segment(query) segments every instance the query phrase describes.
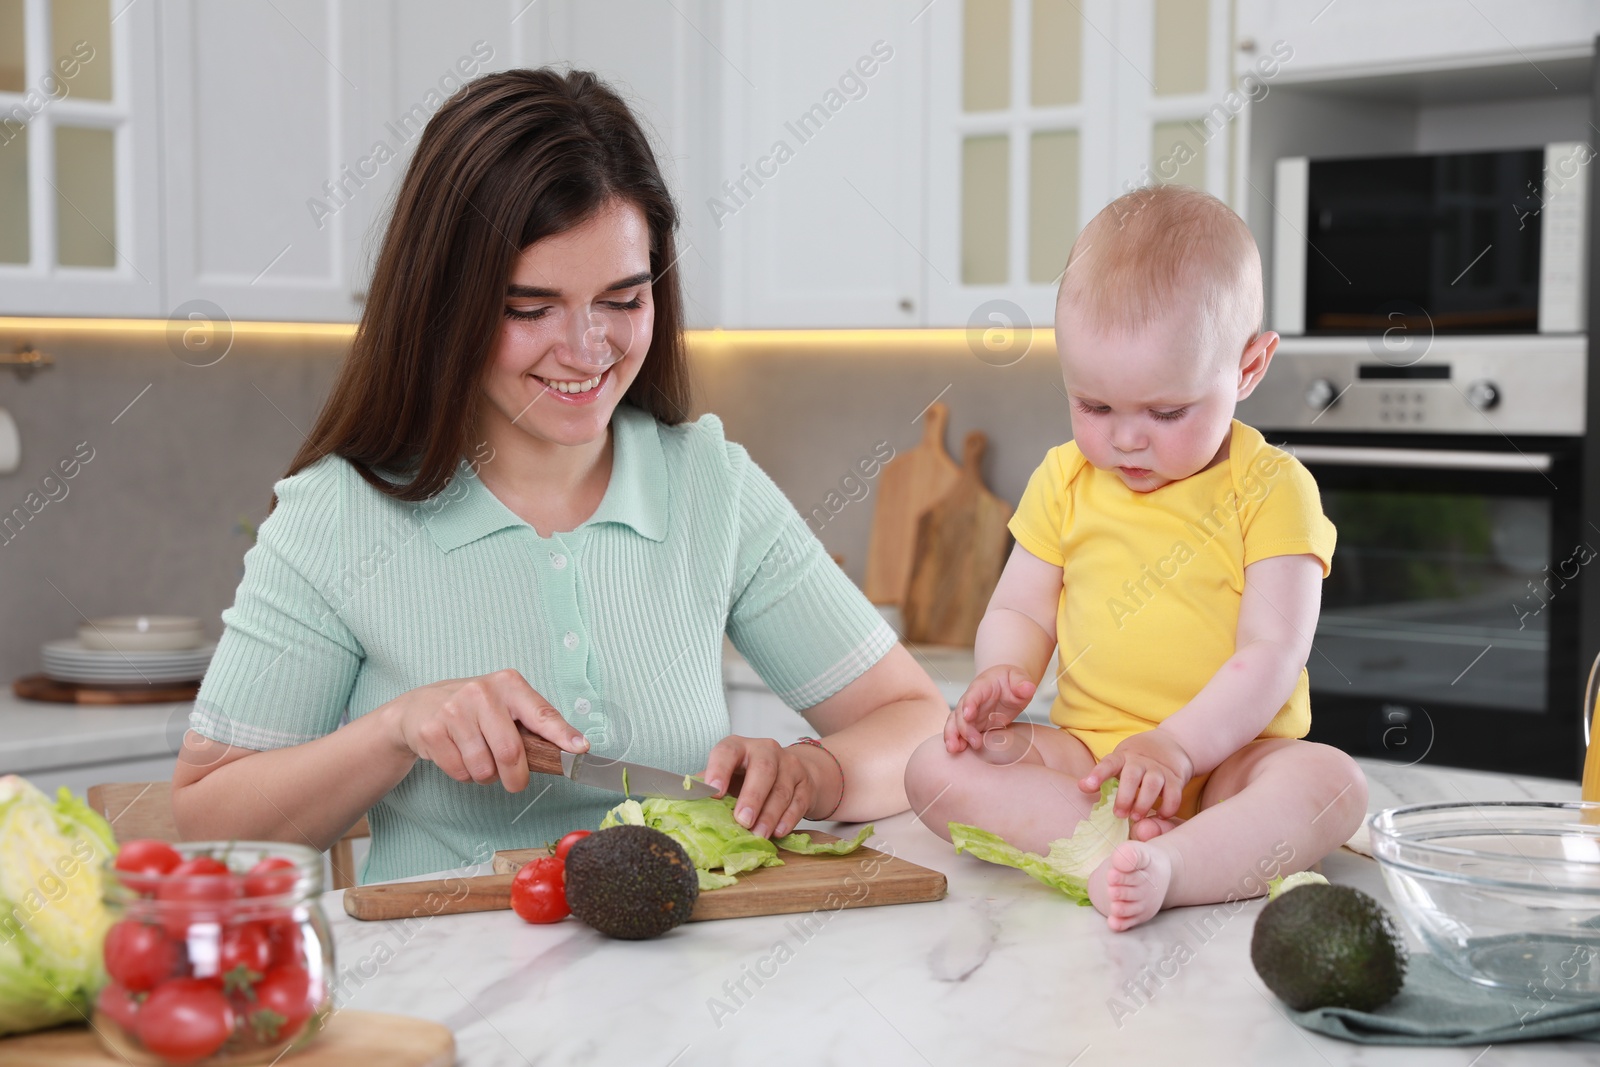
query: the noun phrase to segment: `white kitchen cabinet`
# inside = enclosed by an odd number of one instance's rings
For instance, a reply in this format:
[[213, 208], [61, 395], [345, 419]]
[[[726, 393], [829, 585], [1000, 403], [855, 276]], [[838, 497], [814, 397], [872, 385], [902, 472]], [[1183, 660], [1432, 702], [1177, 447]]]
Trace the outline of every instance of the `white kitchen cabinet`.
[[170, 781], [176, 764], [176, 756], [162, 756], [149, 758], [34, 770], [26, 772], [24, 776], [48, 796], [54, 798], [59, 787], [66, 786], [78, 797], [85, 797], [90, 786], [104, 783], [131, 782]]
[[924, 214], [926, 54], [927, 0], [896, 0], [863, 4], [832, 1], [809, 4], [724, 5], [721, 56], [713, 59], [721, 86], [722, 147], [718, 170], [702, 189], [684, 195], [684, 208], [696, 232], [721, 239], [721, 325], [748, 327], [887, 327], [923, 324], [927, 243]]
[[358, 316], [366, 272], [362, 246], [369, 224], [382, 210], [390, 170], [375, 146], [382, 123], [391, 60], [378, 6], [311, 0], [246, 0], [225, 4], [175, 0], [161, 6], [162, 117], [165, 152], [166, 257], [170, 313], [240, 319], [350, 321]]
[[1590, 0], [1540, 0], [1535, 5], [1519, 0], [1338, 0], [1236, 0], [1236, 46], [1253, 45], [1257, 53], [1279, 40], [1287, 43], [1295, 53], [1281, 75], [1285, 83], [1308, 79], [1342, 78], [1443, 68], [1520, 63], [1533, 63], [1592, 54], [1596, 34], [1600, 32], [1600, 6]]
[[[1113, 198], [1152, 182], [1181, 182], [1227, 199], [1233, 121], [1244, 101], [1230, 94], [1229, 1], [1225, 0], [969, 0], [928, 9], [931, 39], [929, 92], [928, 249], [930, 325], [980, 327], [987, 337], [1004, 338], [991, 328], [1052, 326], [1056, 288], [1073, 240], [1087, 221]], [[1011, 359], [1002, 346], [983, 358]]]
[[0, 314], [149, 316], [163, 314], [155, 43], [157, 14], [153, 5], [124, 0], [58, 6], [49, 0], [28, 0], [6, 12], [17, 21], [0, 28]]

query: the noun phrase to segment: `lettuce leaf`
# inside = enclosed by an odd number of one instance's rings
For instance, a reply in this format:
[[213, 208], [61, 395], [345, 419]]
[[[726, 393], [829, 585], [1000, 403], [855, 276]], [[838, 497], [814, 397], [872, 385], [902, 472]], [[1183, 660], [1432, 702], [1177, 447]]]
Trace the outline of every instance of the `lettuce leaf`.
[[1082, 906], [1090, 906], [1086, 879], [1111, 853], [1117, 845], [1129, 839], [1129, 819], [1115, 817], [1111, 808], [1118, 780], [1113, 778], [1102, 784], [1100, 796], [1086, 820], [1080, 820], [1071, 836], [1053, 841], [1046, 856], [1024, 851], [1004, 841], [999, 835], [965, 824], [950, 822], [951, 839], [957, 853], [966, 852], [982, 860], [1019, 869], [1059, 891]]
[[873, 824], [869, 824], [860, 830], [854, 839], [831, 842], [813, 842], [809, 833], [795, 832], [773, 840], [779, 848], [799, 854], [808, 854], [847, 855], [859, 849], [873, 833], [875, 828]]
[[775, 841], [759, 836], [739, 824], [733, 815], [735, 797], [676, 800], [654, 797], [641, 801], [628, 799], [611, 809], [600, 822], [600, 829], [627, 824], [649, 826], [668, 834], [683, 846], [699, 876], [700, 890], [707, 891], [735, 884], [737, 874], [767, 866], [784, 865], [778, 854], [779, 848], [799, 854], [847, 855], [860, 847], [873, 831], [871, 824], [860, 831], [854, 840], [834, 843], [813, 842], [808, 833], [792, 833]]
[[1268, 884], [1269, 888], [1268, 901], [1275, 900], [1285, 892], [1303, 885], [1314, 884], [1329, 884], [1328, 880], [1321, 874], [1307, 870], [1286, 876], [1271, 879]]
[[116, 848], [106, 821], [63, 787], [54, 803], [26, 779], [11, 774], [0, 778], [0, 1036], [86, 1018], [91, 999], [105, 981], [100, 950], [112, 917], [103, 902], [107, 864]]

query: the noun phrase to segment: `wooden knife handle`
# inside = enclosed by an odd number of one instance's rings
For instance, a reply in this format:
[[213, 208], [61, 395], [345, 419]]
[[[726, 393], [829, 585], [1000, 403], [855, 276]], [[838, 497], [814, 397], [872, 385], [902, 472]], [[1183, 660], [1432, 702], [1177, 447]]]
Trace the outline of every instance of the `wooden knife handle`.
[[533, 733], [519, 722], [518, 727], [525, 749], [529, 768], [532, 772], [559, 775], [563, 773], [560, 757], [562, 750], [553, 743]]
[[506, 909], [510, 907], [510, 892], [513, 875], [495, 874], [480, 876], [464, 876], [421, 881], [386, 883], [353, 887], [344, 891], [344, 908], [349, 915], [358, 920], [387, 920]]

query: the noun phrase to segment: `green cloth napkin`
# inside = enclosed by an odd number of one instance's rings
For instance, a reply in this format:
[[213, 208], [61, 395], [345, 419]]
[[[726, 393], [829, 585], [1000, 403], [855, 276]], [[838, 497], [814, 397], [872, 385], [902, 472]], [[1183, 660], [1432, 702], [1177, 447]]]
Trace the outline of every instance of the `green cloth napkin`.
[[1476, 1045], [1559, 1037], [1600, 1042], [1600, 998], [1585, 1000], [1542, 999], [1531, 992], [1519, 993], [1480, 986], [1452, 973], [1428, 953], [1412, 956], [1401, 992], [1390, 1002], [1371, 1012], [1342, 1008], [1326, 1008], [1288, 1014], [1303, 1028], [1334, 1037], [1365, 1044], [1428, 1045]]

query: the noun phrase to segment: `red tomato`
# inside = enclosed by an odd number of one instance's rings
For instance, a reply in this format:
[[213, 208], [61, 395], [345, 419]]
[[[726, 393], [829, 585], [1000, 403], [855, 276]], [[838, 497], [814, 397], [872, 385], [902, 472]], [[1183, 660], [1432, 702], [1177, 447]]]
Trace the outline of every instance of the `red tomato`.
[[258, 1039], [266, 1044], [287, 1040], [297, 1034], [317, 1005], [321, 993], [313, 988], [310, 976], [304, 967], [296, 965], [285, 965], [272, 968], [255, 987], [255, 1001], [248, 1020]]
[[250, 897], [283, 895], [293, 890], [298, 879], [298, 869], [293, 861], [285, 857], [267, 857], [255, 864], [246, 875], [244, 893]]
[[269, 938], [272, 948], [271, 966], [294, 965], [304, 967], [306, 955], [303, 931], [299, 923], [292, 919], [283, 918], [269, 921], [265, 924], [268, 928]]
[[112, 1020], [125, 1031], [131, 1033], [135, 1030], [140, 1004], [127, 988], [114, 981], [102, 988], [97, 997], [97, 1009]]
[[563, 836], [557, 844], [554, 856], [564, 861], [573, 845], [579, 840], [590, 835], [591, 831], [587, 830], [574, 830]]
[[175, 867], [156, 889], [156, 898], [166, 903], [162, 908], [163, 924], [169, 936], [177, 940], [186, 939], [189, 924], [196, 922], [220, 922], [226, 911], [225, 902], [238, 898], [242, 892], [242, 881], [230, 874], [226, 865], [209, 857], [195, 857]]
[[167, 938], [160, 927], [131, 920], [122, 920], [113, 925], [107, 933], [104, 944], [104, 959], [107, 972], [113, 980], [133, 992], [147, 991], [178, 972], [183, 962], [183, 946]]
[[170, 872], [182, 862], [182, 857], [172, 846], [165, 842], [151, 839], [139, 839], [124, 843], [120, 846], [113, 865], [115, 869], [122, 872], [151, 875], [164, 875]]
[[528, 923], [550, 923], [558, 921], [571, 913], [565, 895], [565, 878], [564, 859], [553, 856], [536, 859], [526, 864], [517, 871], [511, 887], [511, 908]]
[[266, 973], [272, 960], [273, 949], [267, 929], [262, 923], [252, 922], [228, 926], [223, 929], [219, 949], [219, 975], [227, 993], [249, 988]]
[[235, 1020], [234, 1011], [221, 991], [211, 982], [199, 979], [181, 978], [167, 981], [154, 990], [138, 1011], [136, 1034], [147, 1049], [171, 1063], [186, 1064], [206, 1058], [221, 1048], [233, 1031]]

